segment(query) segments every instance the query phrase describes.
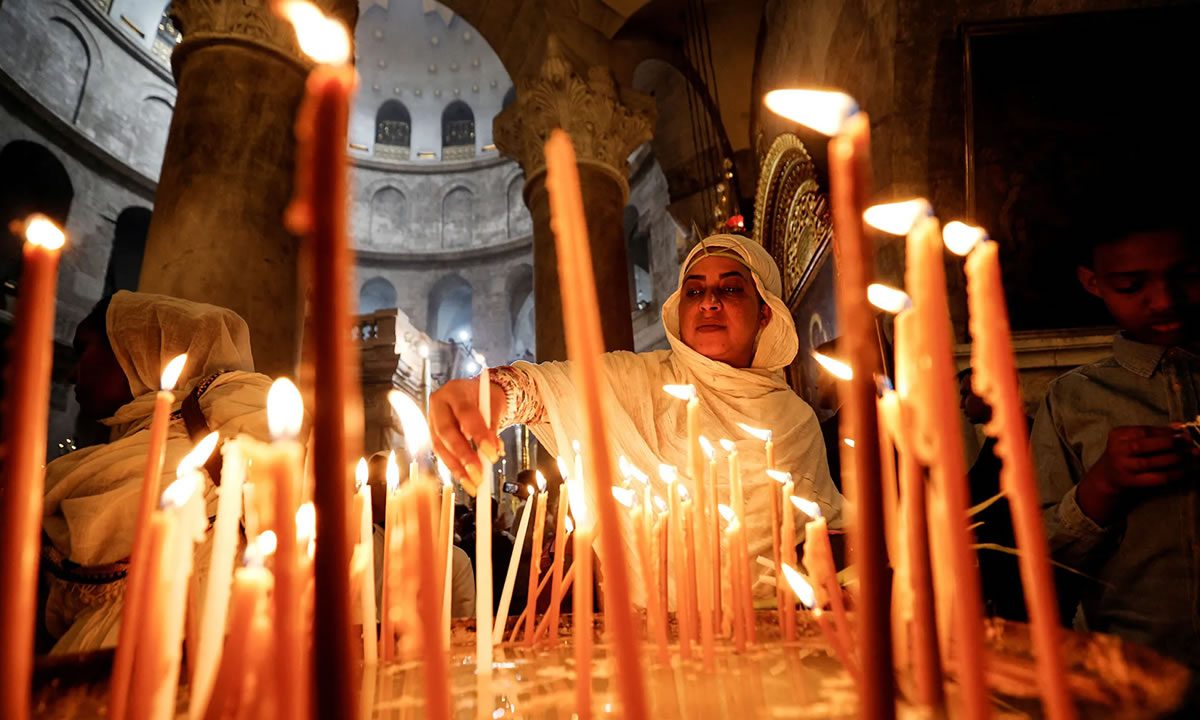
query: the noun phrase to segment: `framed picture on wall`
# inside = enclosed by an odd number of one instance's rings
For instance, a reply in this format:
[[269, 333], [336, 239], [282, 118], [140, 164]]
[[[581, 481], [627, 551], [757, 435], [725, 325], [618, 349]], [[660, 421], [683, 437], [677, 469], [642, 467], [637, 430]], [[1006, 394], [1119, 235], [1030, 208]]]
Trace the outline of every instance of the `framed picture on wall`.
[[1139, 200], [1169, 195], [1194, 168], [1200, 145], [1190, 115], [1175, 108], [1191, 102], [1192, 84], [1200, 68], [1200, 56], [1194, 50], [1194, 31], [1200, 24], [1200, 6], [1071, 15], [963, 26], [967, 206], [969, 214], [999, 242], [1008, 304], [1014, 332], [1106, 327], [1112, 323], [1100, 302], [1084, 292], [1076, 279], [1076, 268], [1088, 236], [1104, 230], [1106, 217], [1132, 209]]

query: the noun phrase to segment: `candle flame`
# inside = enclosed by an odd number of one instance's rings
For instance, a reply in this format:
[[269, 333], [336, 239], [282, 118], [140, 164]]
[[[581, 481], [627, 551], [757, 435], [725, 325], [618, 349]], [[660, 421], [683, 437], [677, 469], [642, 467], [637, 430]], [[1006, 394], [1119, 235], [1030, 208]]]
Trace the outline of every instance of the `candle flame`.
[[846, 363], [819, 352], [813, 351], [813, 356], [819, 365], [837, 379], [847, 381], [852, 379], [854, 375], [853, 368]]
[[789, 472], [773, 469], [769, 469], [765, 471], [769, 477], [782, 485], [792, 481], [792, 474]]
[[537, 486], [540, 492], [545, 492], [547, 488], [547, 482], [543, 473], [538, 469], [535, 474]]
[[901, 236], [908, 234], [920, 218], [932, 216], [932, 205], [923, 197], [910, 200], [876, 205], [866, 209], [863, 215], [864, 221], [872, 227], [889, 234]]
[[219, 440], [219, 433], [214, 431], [205, 436], [191, 451], [182, 458], [177, 467], [177, 475], [181, 477], [204, 466], [215, 449]]
[[886, 312], [896, 314], [912, 306], [911, 298], [902, 290], [878, 283], [871, 283], [866, 290], [869, 302], [877, 308]]
[[572, 448], [573, 452], [577, 455], [582, 452], [582, 447], [580, 441], [577, 439], [572, 441]]
[[360, 489], [367, 483], [369, 478], [368, 465], [366, 459], [361, 456], [356, 465], [355, 473], [356, 489]]
[[582, 481], [573, 480], [566, 483], [568, 494], [568, 502], [571, 513], [575, 520], [578, 527], [582, 530], [591, 528], [593, 523], [590, 509], [587, 505], [586, 492]]
[[782, 566], [785, 577], [790, 588], [802, 605], [808, 608], [812, 608], [815, 604], [815, 594], [811, 584], [804, 575], [787, 563], [783, 563]]
[[943, 241], [947, 248], [956, 255], [965, 256], [978, 244], [987, 239], [987, 234], [982, 228], [957, 221], [952, 221], [943, 226]]
[[243, 566], [248, 567], [254, 567], [259, 568], [263, 566], [263, 554], [254, 542], [247, 544], [243, 554]]
[[255, 541], [255, 547], [258, 553], [262, 556], [272, 555], [276, 552], [278, 544], [276, 533], [270, 529], [259, 534]]
[[[772, 441], [772, 430], [757, 428], [744, 423], [738, 423], [739, 428], [748, 434], [757, 439], [764, 442]], [[722, 441], [723, 447], [724, 445], [724, 441]]]
[[725, 504], [718, 504], [718, 510], [723, 519], [728, 523], [733, 523], [736, 519], [736, 513], [731, 507]]
[[677, 469], [673, 466], [665, 464], [659, 464], [659, 476], [661, 481], [669, 485], [676, 482], [678, 474]]
[[564, 523], [564, 532], [568, 535], [574, 531], [575, 524], [570, 516], [566, 516]]
[[820, 507], [816, 502], [794, 495], [791, 499], [793, 504], [799, 511], [812, 518], [817, 519], [822, 517], [822, 513]]
[[439, 459], [436, 462], [437, 473], [444, 487], [451, 487], [453, 484], [452, 476], [448, 467]]
[[33, 245], [52, 251], [60, 250], [65, 244], [66, 237], [64, 231], [52, 220], [44, 214], [36, 213], [27, 217], [24, 224], [24, 235], [27, 242]]
[[636, 479], [644, 485], [649, 485], [649, 476], [639, 468], [622, 455], [618, 460], [619, 466], [623, 475]]
[[859, 111], [858, 105], [853, 98], [843, 92], [806, 89], [782, 89], [769, 92], [764, 96], [764, 103], [768, 109], [794, 122], [804, 125], [825, 135], [832, 136], [838, 134], [846, 121]]
[[430, 431], [422, 410], [413, 397], [398, 390], [391, 390], [388, 394], [388, 399], [400, 423], [409, 455], [414, 458], [418, 457], [421, 453], [427, 451], [431, 444]]
[[400, 481], [399, 471], [399, 467], [395, 453], [395, 451], [390, 451], [387, 457], [386, 472], [385, 470], [386, 487], [389, 492], [394, 492], [398, 489]]
[[678, 491], [681, 501], [685, 501], [689, 499], [690, 495], [685, 485], [679, 483], [678, 487]]
[[268, 425], [271, 436], [277, 439], [293, 439], [299, 434], [303, 420], [303, 402], [299, 391], [293, 382], [286, 378], [279, 378], [273, 382], [268, 394], [267, 403]]
[[666, 384], [661, 388], [668, 394], [678, 399], [689, 401], [696, 396], [696, 391], [694, 385]]
[[718, 441], [723, 450], [727, 453], [732, 454], [736, 452], [736, 444], [731, 440], [722, 438]]
[[332, 65], [340, 65], [348, 62], [351, 55], [351, 41], [349, 33], [344, 25], [335, 19], [326, 16], [315, 6], [308, 2], [295, 0], [276, 3], [276, 11], [292, 24], [296, 33], [298, 43], [302, 51], [317, 63]]
[[656, 495], [653, 499], [655, 506], [659, 512], [666, 512], [668, 508], [666, 501], [661, 497]]
[[420, 343], [418, 346], [418, 353], [421, 358], [425, 359], [429, 358], [430, 354], [430, 346], [426, 343]]
[[612, 489], [612, 495], [618, 502], [628, 508], [632, 508], [635, 500], [636, 494], [633, 490], [614, 486]]
[[160, 379], [160, 390], [173, 390], [186, 364], [188, 357], [186, 352], [175, 357], [165, 366]]
[[160, 504], [161, 508], [181, 508], [186, 504], [196, 490], [197, 486], [197, 475], [189, 472], [181, 475], [164, 490], [161, 496]]
[[701, 435], [699, 438], [699, 443], [704, 453], [708, 460], [713, 460], [715, 453], [715, 449], [712, 444], [705, 436]]
[[306, 502], [299, 506], [295, 514], [295, 523], [297, 540], [311, 539], [315, 536], [315, 529], [316, 523], [315, 508], [313, 502]]
[[566, 481], [570, 477], [569, 466], [562, 456], [558, 456], [556, 459], [556, 463], [561, 477]]
[[848, 438], [843, 438], [843, 443], [847, 446], [851, 448], [855, 448], [856, 446], [854, 439]]

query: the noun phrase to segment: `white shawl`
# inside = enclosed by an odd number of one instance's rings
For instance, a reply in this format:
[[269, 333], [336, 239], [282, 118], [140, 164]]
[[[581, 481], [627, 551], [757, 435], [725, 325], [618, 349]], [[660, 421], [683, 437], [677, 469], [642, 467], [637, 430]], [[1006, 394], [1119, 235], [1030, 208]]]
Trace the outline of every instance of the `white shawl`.
[[[790, 313], [780, 297], [780, 273], [767, 252], [758, 244], [736, 235], [716, 235], [695, 246], [682, 266], [678, 284], [703, 253], [720, 249], [737, 255], [752, 273], [757, 290], [773, 311], [770, 323], [759, 332], [752, 367], [741, 370], [704, 357], [681, 342], [678, 325], [679, 288], [663, 304], [662, 317], [671, 350], [644, 353], [616, 352], [604, 354], [606, 420], [614, 458], [623, 456], [651, 476], [656, 494], [668, 496], [657, 476], [659, 464], [673, 465], [685, 475], [687, 452], [686, 403], [664, 393], [663, 384], [692, 384], [700, 400], [702, 433], [715, 444], [721, 438], [733, 440], [737, 446], [746, 501], [746, 525], [751, 556], [772, 557], [771, 492], [781, 492], [780, 484], [766, 476], [764, 444], [739, 428], [739, 423], [773, 431], [776, 469], [792, 473], [797, 495], [819, 502], [832, 528], [841, 527], [844, 501], [830, 479], [821, 431], [812, 409], [786, 385], [783, 372], [797, 353], [798, 341]], [[518, 363], [515, 367], [533, 379], [545, 412], [545, 422], [530, 427], [549, 452], [571, 457], [571, 441], [584, 436], [568, 362], [550, 362], [539, 364]], [[720, 503], [729, 504], [727, 462], [718, 462], [717, 486]], [[644, 603], [644, 583], [636, 563], [630, 564], [634, 603]], [[768, 586], [757, 585], [756, 597], [760, 604], [774, 604], [774, 594]], [[623, 533], [629, 558], [636, 557], [635, 539], [627, 522]], [[729, 554], [726, 546], [721, 553], [726, 569]], [[798, 529], [803, 529], [803, 516], [797, 514]]]

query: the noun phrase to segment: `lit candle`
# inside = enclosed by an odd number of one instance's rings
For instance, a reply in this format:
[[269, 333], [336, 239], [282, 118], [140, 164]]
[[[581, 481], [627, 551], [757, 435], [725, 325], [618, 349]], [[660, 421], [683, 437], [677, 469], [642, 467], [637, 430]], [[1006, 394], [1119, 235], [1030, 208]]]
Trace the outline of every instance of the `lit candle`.
[[[555, 232], [560, 286], [573, 290], [563, 295], [565, 333], [583, 421], [589, 469], [586, 479], [595, 508], [602, 553], [606, 561], [606, 582], [610, 597], [617, 599], [606, 608], [606, 623], [613, 641], [613, 651], [622, 716], [638, 720], [648, 717], [637, 635], [634, 630], [625, 550], [616, 509], [610, 490], [613, 483], [610, 448], [603, 416], [600, 360], [604, 349], [599, 317], [599, 307], [574, 150], [566, 133], [557, 129], [552, 131], [545, 147], [547, 171], [546, 185], [549, 195], [552, 225]], [[591, 594], [590, 578], [580, 571], [575, 606], [580, 607], [579, 593]], [[590, 713], [590, 707], [578, 703], [576, 710], [585, 719]], [[591, 562], [576, 556], [576, 563]]]
[[443, 641], [445, 647], [449, 652], [452, 621], [452, 598], [454, 519], [455, 492], [448, 469], [439, 459], [437, 463], [438, 473], [442, 481], [442, 499], [439, 534], [441, 541], [438, 557], [444, 557], [443, 570], [441, 577], [441, 585], [443, 608]]
[[920, 395], [914, 403], [918, 440], [914, 445], [922, 461], [930, 467], [935, 506], [942, 509], [935, 516], [939, 535], [938, 552], [949, 555], [948, 561], [932, 563], [934, 568], [945, 568], [945, 588], [952, 593], [953, 632], [956, 674], [962, 686], [966, 717], [976, 719], [990, 715], [990, 704], [985, 672], [983, 611], [979, 576], [970, 527], [967, 473], [960, 429], [960, 412], [951, 342], [952, 337], [944, 265], [944, 253], [939, 224], [926, 200], [920, 199], [870, 208], [867, 222], [887, 232], [908, 233], [906, 244], [906, 285], [913, 302], [913, 360], [921, 372]]
[[[475, 518], [476, 526], [476, 672], [490, 675], [492, 669], [493, 647], [493, 629], [492, 528], [492, 511], [491, 502], [494, 482], [493, 465], [489, 456], [481, 448], [480, 457], [482, 470], [476, 494]], [[483, 357], [478, 357], [481, 368], [478, 379], [480, 412], [489, 431], [491, 423], [489, 371]]]
[[[782, 511], [782, 544], [781, 549], [783, 562], [792, 565], [796, 565], [796, 544], [794, 516], [791, 500], [794, 493], [794, 483], [790, 473], [774, 470], [768, 470], [768, 474], [773, 480], [782, 483], [782, 489], [780, 494]], [[794, 602], [785, 600], [782, 608], [783, 614], [783, 632], [785, 640], [794, 642], [796, 633]], [[785, 584], [777, 577], [777, 587]]]
[[847, 672], [857, 685], [862, 686], [857, 664], [849, 647], [849, 639], [830, 626], [817, 602], [813, 587], [796, 569], [789, 565], [784, 564], [784, 579], [796, 598], [804, 606], [812, 609], [813, 616], [816, 620], [822, 633]]
[[[966, 262], [968, 299], [972, 345], [972, 382], [978, 393], [992, 407], [992, 419], [985, 427], [986, 433], [997, 438], [996, 453], [1001, 462], [1000, 479], [1010, 507], [1017, 543], [1021, 574], [1031, 626], [1041, 694], [1048, 718], [1068, 720], [1077, 716], [1068, 685], [1061, 645], [1062, 635], [1059, 625], [1056, 595], [1042, 518], [1041, 500], [1034, 475], [1024, 411], [1018, 384], [996, 242], [982, 240], [982, 231], [956, 223], [949, 223], [944, 230], [946, 244], [961, 255], [969, 247], [972, 236], [980, 240], [969, 253]], [[956, 234], [967, 240], [966, 247], [955, 245]]]
[[40, 554], [46, 448], [58, 265], [65, 238], [63, 231], [44, 215], [32, 215], [24, 223], [23, 259], [13, 336], [8, 342], [13, 351], [8, 370], [5, 409], [6, 454], [0, 496], [0, 563], [4, 590], [0, 597], [0, 715], [15, 720], [26, 720], [30, 715], [30, 704], [37, 602], [38, 562]]
[[[781, 509], [779, 493], [772, 489], [770, 497], [773, 563], [776, 579], [782, 576], [781, 562], [782, 563]], [[773, 435], [770, 430], [756, 428], [739, 422], [740, 428], [752, 436], [764, 442], [766, 461], [765, 469], [768, 474], [774, 469], [774, 452]], [[775, 583], [776, 601], [778, 623], [782, 633], [785, 624], [783, 603], [784, 599], [784, 589], [781, 583]]]
[[637, 535], [641, 572], [646, 581], [646, 607], [649, 632], [656, 644], [658, 661], [664, 665], [669, 662], [667, 632], [665, 611], [660, 602], [654, 557], [652, 546], [652, 536], [651, 519], [653, 515], [650, 489], [647, 485], [644, 489], [644, 503], [633, 507], [633, 522]]
[[254, 629], [254, 621], [260, 614], [265, 615], [267, 596], [272, 584], [271, 574], [262, 566], [262, 555], [251, 542], [245, 552], [245, 565], [234, 570], [229, 615], [229, 640], [221, 659], [219, 669], [205, 716], [214, 720], [225, 717], [237, 717], [247, 673], [251, 671], [247, 666], [247, 659]]
[[[164, 367], [152, 415], [147, 461], [139, 497], [139, 505], [123, 603], [122, 617], [134, 618], [142, 616], [143, 610], [139, 605], [142, 599], [143, 569], [145, 565], [145, 537], [150, 516], [159, 493], [164, 453], [174, 395], [172, 391], [186, 363], [187, 355], [183, 354], [176, 357]], [[130, 676], [136, 651], [137, 622], [121, 622], [110, 684], [109, 717], [124, 718], [128, 696]]]
[[805, 525], [804, 564], [817, 582], [815, 589], [818, 606], [830, 605], [832, 609], [838, 634], [846, 638], [853, 638], [841, 588], [838, 582], [827, 525], [818, 503], [794, 496], [790, 499], [794, 507], [811, 518]]
[[366, 559], [360, 594], [360, 598], [363, 633], [363, 655], [365, 664], [375, 664], [378, 660], [378, 640], [377, 611], [375, 589], [375, 570], [371, 489], [369, 485], [368, 466], [365, 458], [360, 458], [356, 468], [356, 477], [358, 504], [360, 515], [359, 544], [362, 548]]
[[730, 479], [730, 505], [737, 522], [736, 532], [728, 534], [733, 541], [730, 545], [730, 563], [738, 565], [736, 572], [739, 581], [732, 591], [741, 595], [739, 600], [742, 629], [747, 643], [755, 643], [756, 633], [753, 606], [752, 584], [750, 580], [749, 554], [742, 520], [745, 516], [745, 501], [740, 470], [740, 461], [736, 446], [731, 440], [721, 439], [720, 444], [727, 453]]
[[686, 558], [682, 501], [682, 484], [678, 479], [674, 468], [667, 465], [660, 465], [660, 478], [668, 485], [669, 499], [668, 529], [669, 541], [669, 562], [673, 572], [675, 595], [675, 608], [679, 637], [681, 659], [691, 660], [691, 645], [694, 635], [688, 589], [689, 585]]
[[279, 379], [272, 384], [268, 397], [268, 423], [274, 442], [262, 456], [261, 472], [273, 485], [275, 533], [278, 541], [274, 561], [275, 586], [273, 592], [275, 632], [274, 667], [278, 677], [278, 703], [282, 717], [307, 717], [308, 705], [303, 689], [306, 685], [303, 673], [306, 632], [300, 614], [301, 603], [305, 585], [302, 574], [295, 519], [299, 504], [298, 494], [305, 448], [296, 439], [301, 428], [304, 411], [298, 388], [288, 379]]
[[198, 634], [197, 655], [190, 661], [192, 676], [189, 715], [192, 720], [200, 720], [207, 707], [222, 656], [234, 560], [237, 550], [242, 501], [241, 492], [246, 465], [240, 442], [235, 439], [222, 448], [223, 459], [217, 513], [212, 532], [212, 550], [206, 592]]
[[162, 493], [161, 510], [152, 513], [150, 522], [147, 577], [145, 587], [147, 616], [155, 621], [140, 624], [133, 678], [129, 698], [128, 717], [164, 720], [174, 717], [178, 690], [188, 586], [193, 567], [193, 545], [202, 539], [207, 523], [199, 492], [203, 479], [198, 471], [215, 446], [215, 440], [207, 439], [180, 462], [177, 480]]
[[437, 592], [437, 567], [442, 563], [435, 550], [437, 546], [433, 484], [426, 482], [409, 482], [416, 521], [412, 530], [416, 538], [419, 573], [417, 590], [424, 679], [425, 708], [423, 716], [435, 720], [448, 720], [452, 715], [448, 672], [448, 661], [442, 635], [440, 617], [443, 597]]
[[[532, 646], [535, 623], [541, 560], [545, 521], [548, 499], [546, 479], [541, 472], [537, 470], [536, 475], [538, 486], [531, 553], [528, 582], [527, 601], [526, 642], [527, 646]], [[531, 493], [530, 502], [535, 501]]]
[[501, 642], [506, 625], [510, 603], [515, 584], [516, 577], [532, 510], [536, 504], [536, 496], [531, 486], [527, 486], [529, 496], [520, 520], [513, 550], [510, 558], [506, 576], [496, 614], [496, 620], [493, 632], [493, 644]]
[[746, 595], [741, 591], [746, 571], [744, 563], [734, 562], [737, 555], [736, 548], [740, 547], [741, 524], [734, 510], [729, 506], [722, 504], [718, 506], [719, 513], [727, 523], [726, 535], [730, 549], [731, 563], [730, 573], [731, 583], [731, 605], [733, 617], [732, 630], [736, 652], [744, 652], [746, 645]]
[[427, 344], [421, 343], [417, 349], [422, 360], [422, 408], [425, 415], [428, 416], [429, 410], [429, 400], [432, 390], [432, 385], [430, 361], [430, 349]]
[[[357, 407], [361, 424], [361, 399], [357, 397], [358, 350], [351, 341], [350, 281], [354, 276], [347, 233], [348, 195], [347, 153], [348, 115], [357, 80], [352, 61], [352, 38], [346, 27], [306, 2], [281, 2], [277, 7], [294, 26], [300, 48], [319, 65], [309, 75], [296, 123], [297, 165], [294, 198], [284, 218], [291, 232], [305, 237], [310, 257], [314, 344], [312, 466], [315, 480], [313, 497], [321, 533], [315, 556], [315, 597], [314, 650], [324, 666], [317, 678], [317, 709], [319, 717], [358, 716], [350, 625], [350, 597], [349, 496], [352, 467], [348, 435], [358, 424], [348, 422]], [[279, 704], [282, 717], [301, 717], [285, 712], [304, 700], [287, 698]], [[301, 658], [282, 658], [287, 667], [284, 673], [294, 672]], [[289, 544], [290, 535], [281, 535], [281, 550]]]
[[707, 496], [705, 500], [707, 532], [709, 536], [708, 542], [710, 551], [711, 575], [708, 581], [712, 600], [711, 612], [714, 625], [719, 626], [722, 615], [721, 552], [721, 528], [719, 514], [716, 508], [719, 502], [716, 484], [717, 461], [714, 447], [708, 439], [702, 436], [699, 439], [703, 451], [707, 459], [705, 477], [702, 486]]
[[567, 536], [570, 532], [566, 525], [569, 521], [567, 514], [568, 492], [565, 482], [560, 488], [554, 544], [554, 556], [551, 567], [551, 600], [547, 613], [547, 617], [552, 628], [557, 631], [562, 593], [564, 562]]
[[391, 590], [393, 583], [393, 546], [398, 518], [397, 503], [399, 488], [399, 469], [394, 451], [390, 451], [387, 457], [385, 476], [385, 500], [383, 558], [382, 565], [382, 611], [381, 626], [382, 658], [385, 662], [395, 658], [394, 604]]

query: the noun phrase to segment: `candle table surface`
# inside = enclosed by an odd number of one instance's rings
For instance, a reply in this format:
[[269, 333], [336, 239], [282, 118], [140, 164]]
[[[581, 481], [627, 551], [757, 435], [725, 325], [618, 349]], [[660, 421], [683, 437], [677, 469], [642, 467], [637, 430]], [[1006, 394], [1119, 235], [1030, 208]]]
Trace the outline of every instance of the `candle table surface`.
[[[657, 662], [653, 642], [641, 645], [649, 706], [655, 718], [794, 717], [817, 718], [856, 718], [854, 685], [831, 654], [809, 612], [798, 615], [796, 642], [782, 642], [774, 609], [756, 613], [758, 644], [738, 654], [727, 640], [717, 644], [716, 672], [706, 672], [700, 659], [679, 663], [677, 626], [671, 617], [672, 656], [669, 666]], [[1158, 718], [1180, 703], [1189, 677], [1185, 668], [1145, 648], [1106, 635], [1064, 632], [1063, 650], [1069, 669], [1069, 682], [1084, 718]], [[573, 716], [574, 679], [571, 615], [563, 614], [556, 642], [529, 650], [522, 642], [500, 644], [495, 647], [491, 717], [567, 720]], [[52, 720], [98, 717], [107, 700], [107, 678], [112, 662], [112, 650], [78, 655], [43, 657], [35, 669], [35, 716]], [[994, 718], [1042, 717], [1026, 624], [991, 620], [987, 622], [989, 685], [996, 696]], [[359, 717], [379, 719], [424, 718], [421, 663], [393, 662], [368, 669], [362, 676], [373, 702]], [[450, 663], [452, 718], [475, 718], [474, 620], [455, 620]], [[592, 671], [594, 717], [622, 717], [616, 696], [611, 647], [601, 636], [602, 617], [595, 618]], [[178, 694], [177, 717], [186, 717], [189, 692], [185, 685]], [[946, 687], [951, 719], [958, 716], [955, 683]], [[902, 700], [898, 709], [901, 717], [928, 717]]]

